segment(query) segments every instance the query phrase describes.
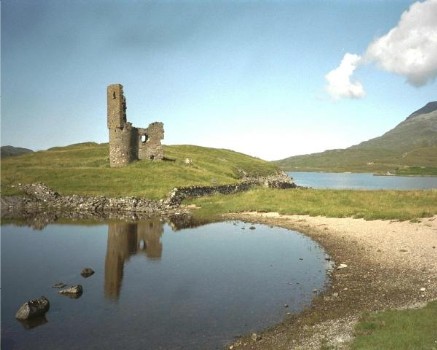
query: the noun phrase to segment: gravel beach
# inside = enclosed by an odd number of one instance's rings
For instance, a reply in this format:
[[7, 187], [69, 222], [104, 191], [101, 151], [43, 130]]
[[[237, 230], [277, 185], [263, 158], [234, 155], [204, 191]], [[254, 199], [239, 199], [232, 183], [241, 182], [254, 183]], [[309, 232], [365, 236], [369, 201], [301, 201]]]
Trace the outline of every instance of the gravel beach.
[[362, 219], [314, 217], [298, 215], [280, 215], [276, 213], [264, 213], [250, 212], [226, 215], [230, 218], [278, 226], [302, 232], [321, 244], [332, 258], [335, 263], [330, 286], [321, 294], [316, 297], [310, 308], [297, 315], [291, 315], [281, 323], [257, 335], [246, 335], [229, 345], [227, 349], [318, 349], [323, 346], [339, 349], [348, 349], [353, 336], [354, 327], [362, 312], [421, 307], [429, 301], [437, 299], [437, 216], [421, 219], [416, 222], [380, 220], [367, 221]]

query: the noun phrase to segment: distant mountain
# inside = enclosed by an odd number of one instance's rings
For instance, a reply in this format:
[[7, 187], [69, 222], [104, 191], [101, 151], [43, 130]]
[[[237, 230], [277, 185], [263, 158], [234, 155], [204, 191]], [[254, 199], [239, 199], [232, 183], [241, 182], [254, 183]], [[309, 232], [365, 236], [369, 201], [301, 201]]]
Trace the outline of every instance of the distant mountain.
[[9, 146], [1, 146], [0, 149], [0, 154], [1, 158], [4, 158], [13, 156], [17, 156], [28, 153], [32, 153], [33, 151], [29, 149], [26, 148], [16, 147], [8, 145]]
[[396, 150], [404, 152], [413, 150], [417, 148], [437, 145], [437, 102], [431, 102], [413, 113], [393, 129], [381, 136], [361, 143], [359, 145], [353, 146], [350, 148], [367, 149], [381, 149]]
[[433, 112], [437, 110], [437, 101], [433, 101], [426, 104], [425, 106], [414, 112], [406, 119], [408, 120], [413, 118], [416, 116], [423, 114], [427, 114]]
[[374, 172], [388, 171], [392, 172], [407, 173], [415, 168], [414, 172], [423, 172], [416, 169], [433, 168], [432, 172], [437, 171], [437, 100], [428, 104], [414, 112], [394, 128], [383, 135], [345, 149], [331, 150], [320, 153], [291, 157], [273, 162], [285, 170], [294, 171], [341, 171]]

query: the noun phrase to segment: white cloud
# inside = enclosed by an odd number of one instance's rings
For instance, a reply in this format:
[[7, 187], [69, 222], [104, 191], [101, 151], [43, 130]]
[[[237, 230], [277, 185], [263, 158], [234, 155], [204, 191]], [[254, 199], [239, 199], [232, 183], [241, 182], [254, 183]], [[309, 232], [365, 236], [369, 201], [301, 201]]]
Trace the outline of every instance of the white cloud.
[[383, 36], [373, 41], [362, 56], [346, 53], [339, 67], [328, 73], [325, 78], [328, 82], [326, 89], [329, 94], [336, 99], [343, 98], [360, 98], [364, 96], [364, 89], [360, 82], [351, 81], [352, 74], [359, 65], [373, 63], [387, 72], [394, 73], [405, 77], [408, 83], [417, 87], [422, 86], [434, 80], [437, 76], [437, 0], [425, 0], [427, 1], [413, 3], [410, 8], [402, 14], [398, 24]]
[[345, 98], [360, 98], [364, 96], [365, 92], [363, 87], [360, 82], [355, 82], [351, 81], [351, 77], [353, 73], [361, 61], [361, 57], [357, 55], [346, 53], [343, 58], [339, 66], [335, 69], [329, 72], [325, 77], [328, 82], [326, 89], [329, 94], [336, 99], [347, 97]]
[[424, 2], [417, 2], [411, 5], [410, 9], [403, 13], [397, 26], [389, 31], [387, 34], [377, 39], [369, 45], [365, 54], [366, 61], [375, 62], [378, 66], [387, 71], [401, 75], [406, 77], [407, 81], [414, 86], [421, 86], [434, 79], [437, 75], [437, 0], [429, 0]]

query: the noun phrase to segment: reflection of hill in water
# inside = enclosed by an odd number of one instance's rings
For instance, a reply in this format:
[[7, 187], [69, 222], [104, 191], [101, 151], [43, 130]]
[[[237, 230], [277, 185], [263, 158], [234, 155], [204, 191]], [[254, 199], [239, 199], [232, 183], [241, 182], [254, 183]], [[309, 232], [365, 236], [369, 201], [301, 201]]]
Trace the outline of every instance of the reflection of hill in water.
[[122, 282], [124, 265], [132, 255], [142, 254], [149, 259], [161, 259], [163, 249], [161, 241], [161, 237], [163, 233], [163, 223], [159, 218], [155, 218], [135, 223], [109, 223], [108, 228], [108, 233], [107, 250], [105, 262], [105, 296], [111, 299], [118, 299], [120, 292]]

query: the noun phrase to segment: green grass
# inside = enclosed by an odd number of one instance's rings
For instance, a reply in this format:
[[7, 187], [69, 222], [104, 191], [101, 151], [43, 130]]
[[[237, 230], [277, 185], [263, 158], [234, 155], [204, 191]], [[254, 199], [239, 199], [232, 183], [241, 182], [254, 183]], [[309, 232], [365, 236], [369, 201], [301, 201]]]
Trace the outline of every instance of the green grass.
[[417, 218], [433, 216], [437, 214], [437, 190], [391, 191], [367, 191], [304, 189], [276, 190], [260, 188], [251, 191], [228, 196], [220, 195], [195, 199], [189, 202], [203, 208], [199, 211], [199, 215], [216, 215], [222, 213], [250, 211], [269, 212], [278, 212], [282, 214], [296, 214], [316, 216], [365, 218], [369, 220], [380, 219], [412, 220]]
[[330, 150], [320, 153], [316, 153], [308, 155], [295, 156], [282, 160], [273, 162], [284, 169], [291, 171], [325, 171], [342, 172], [346, 171], [359, 172], [378, 172], [391, 170], [399, 167], [402, 162], [401, 154], [391, 150], [353, 149], [345, 149], [343, 150]]
[[[207, 148], [195, 146], [164, 146], [165, 156], [175, 161], [152, 162], [148, 161], [137, 161], [124, 168], [110, 168], [108, 144], [83, 143], [64, 147], [58, 147], [17, 157], [12, 157], [2, 160], [1, 187], [2, 196], [18, 194], [17, 189], [12, 186], [18, 183], [25, 183], [42, 182], [64, 195], [75, 194], [87, 195], [126, 196], [142, 196], [153, 199], [163, 198], [174, 187], [197, 185], [208, 185], [232, 183], [236, 182], [245, 174], [253, 176], [273, 174], [278, 170], [276, 166], [268, 162], [229, 150]], [[184, 160], [189, 157], [192, 161], [192, 165], [186, 165]]]
[[379, 313], [365, 314], [356, 327], [356, 337], [351, 348], [354, 350], [377, 349], [409, 350], [412, 349], [437, 349], [437, 300], [428, 304], [425, 308], [419, 309], [398, 311], [394, 310]]
[[437, 176], [437, 167], [405, 167], [400, 169], [397, 169], [393, 172], [397, 175], [402, 176]]

